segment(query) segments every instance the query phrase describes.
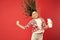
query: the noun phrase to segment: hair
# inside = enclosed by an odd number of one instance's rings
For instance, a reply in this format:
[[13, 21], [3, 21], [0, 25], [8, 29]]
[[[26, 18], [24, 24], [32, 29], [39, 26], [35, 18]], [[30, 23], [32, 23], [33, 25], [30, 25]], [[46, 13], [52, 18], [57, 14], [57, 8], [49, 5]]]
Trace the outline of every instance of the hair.
[[25, 10], [24, 8], [25, 12], [28, 12], [26, 13], [30, 16], [32, 16], [32, 12], [36, 11], [37, 13], [36, 6], [36, 0], [24, 0], [25, 6]]

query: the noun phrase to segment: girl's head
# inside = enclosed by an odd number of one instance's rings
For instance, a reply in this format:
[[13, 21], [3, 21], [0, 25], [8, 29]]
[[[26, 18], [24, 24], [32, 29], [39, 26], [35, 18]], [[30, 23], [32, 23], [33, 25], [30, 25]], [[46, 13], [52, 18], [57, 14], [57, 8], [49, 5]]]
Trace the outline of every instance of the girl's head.
[[39, 16], [37, 12], [38, 11], [33, 11], [31, 15], [33, 19], [40, 17]]

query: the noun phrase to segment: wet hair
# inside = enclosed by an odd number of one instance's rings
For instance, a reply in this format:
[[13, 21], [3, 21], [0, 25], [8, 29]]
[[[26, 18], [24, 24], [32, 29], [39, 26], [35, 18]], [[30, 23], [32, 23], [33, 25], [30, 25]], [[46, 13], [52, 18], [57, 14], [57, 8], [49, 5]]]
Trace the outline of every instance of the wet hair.
[[25, 6], [25, 10], [24, 8], [25, 12], [28, 12], [26, 13], [30, 16], [32, 16], [32, 12], [36, 11], [37, 13], [36, 6], [36, 0], [24, 0]]

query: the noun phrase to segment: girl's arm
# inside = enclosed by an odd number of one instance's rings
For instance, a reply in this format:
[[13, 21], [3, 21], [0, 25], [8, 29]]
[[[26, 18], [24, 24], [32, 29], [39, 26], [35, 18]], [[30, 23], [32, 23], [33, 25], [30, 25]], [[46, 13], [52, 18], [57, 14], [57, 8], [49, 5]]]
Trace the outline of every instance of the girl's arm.
[[19, 25], [19, 21], [16, 21], [16, 25], [23, 29], [26, 29], [33, 24], [31, 24], [32, 22], [33, 21], [28, 22], [28, 24], [24, 26], [23, 27], [20, 23]]
[[49, 28], [45, 21], [44, 22], [44, 29], [48, 29]]
[[16, 21], [16, 25], [21, 28], [24, 29], [26, 28], [20, 24], [19, 25], [19, 21]]
[[46, 23], [43, 19], [44, 25], [45, 26], [44, 29], [52, 28], [52, 24], [53, 24], [51, 19], [48, 19], [47, 21], [47, 25]]
[[42, 18], [43, 25], [42, 23], [42, 25], [44, 29], [48, 29], [49, 28], [44, 19]]
[[48, 25], [45, 25], [44, 29], [48, 29], [49, 28]]

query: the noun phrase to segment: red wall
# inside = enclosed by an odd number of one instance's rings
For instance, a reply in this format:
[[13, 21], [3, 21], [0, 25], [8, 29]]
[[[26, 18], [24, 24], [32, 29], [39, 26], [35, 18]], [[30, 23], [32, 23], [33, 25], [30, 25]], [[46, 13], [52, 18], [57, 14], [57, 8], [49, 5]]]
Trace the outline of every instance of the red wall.
[[[16, 20], [19, 20], [22, 25], [26, 25], [31, 18], [30, 17], [26, 17], [26, 16], [22, 14], [25, 13], [23, 8], [20, 6], [23, 4], [23, 0], [0, 0], [0, 10], [1, 8], [0, 13], [0, 40], [30, 40], [31, 34], [31, 27], [26, 30], [24, 30], [20, 28], [17, 26], [16, 25]], [[44, 40], [60, 40], [60, 27], [59, 22], [60, 24], [60, 17], [59, 19], [60, 15], [59, 12], [60, 14], [60, 2], [57, 0], [36, 0], [37, 4], [37, 8], [39, 13], [45, 20], [49, 17], [53, 20], [53, 28], [51, 29], [47, 29], [45, 33], [44, 34]]]

